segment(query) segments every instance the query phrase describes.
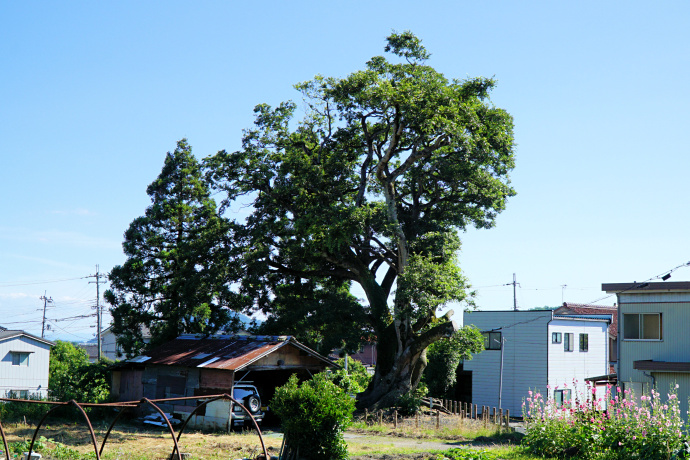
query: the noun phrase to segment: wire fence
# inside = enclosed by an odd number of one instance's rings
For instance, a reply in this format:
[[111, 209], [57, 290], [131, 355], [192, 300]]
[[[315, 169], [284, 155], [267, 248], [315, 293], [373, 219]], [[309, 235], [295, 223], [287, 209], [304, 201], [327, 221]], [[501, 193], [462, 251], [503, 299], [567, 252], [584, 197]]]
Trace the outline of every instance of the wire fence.
[[411, 416], [404, 417], [398, 411], [388, 412], [381, 411], [371, 412], [367, 411], [358, 419], [368, 425], [392, 425], [392, 429], [424, 429], [439, 430], [451, 427], [456, 427], [460, 424], [470, 425], [475, 428], [479, 427], [488, 428], [498, 431], [511, 431], [509, 410], [505, 410], [494, 407], [474, 405], [457, 401], [436, 399], [427, 399], [423, 401], [428, 408]]

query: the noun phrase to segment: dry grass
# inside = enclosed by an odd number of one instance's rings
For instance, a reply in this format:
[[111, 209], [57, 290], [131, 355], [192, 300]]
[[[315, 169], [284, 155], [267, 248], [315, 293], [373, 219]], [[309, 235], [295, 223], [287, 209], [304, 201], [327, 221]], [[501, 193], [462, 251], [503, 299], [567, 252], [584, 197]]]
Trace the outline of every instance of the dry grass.
[[[130, 460], [151, 460], [169, 458], [174, 445], [170, 434], [162, 429], [151, 429], [138, 424], [130, 424], [117, 427], [111, 433], [102, 455], [105, 460], [125, 459]], [[232, 458], [253, 458], [262, 452], [259, 438], [255, 432], [225, 434], [217, 433], [204, 433], [191, 431], [184, 433], [179, 442], [181, 452], [190, 452], [195, 459], [204, 460], [216, 460]], [[93, 454], [94, 450], [87, 427], [79, 424], [62, 424], [43, 427], [39, 432], [39, 436], [43, 436], [49, 440], [45, 444], [47, 452], [54, 450], [59, 443], [82, 454]], [[31, 440], [35, 427], [19, 424], [14, 425], [3, 425], [9, 443]], [[263, 437], [269, 452], [275, 454], [279, 451], [281, 439]], [[99, 448], [108, 426], [94, 427]]]
[[499, 430], [497, 426], [492, 424], [485, 426], [482, 421], [452, 416], [442, 415], [438, 421], [439, 427], [436, 427], [437, 421], [436, 416], [427, 415], [418, 418], [412, 417], [398, 420], [397, 427], [389, 420], [384, 419], [383, 423], [370, 419], [367, 424], [361, 419], [353, 424], [350, 430], [361, 433], [375, 433], [383, 435], [406, 437], [421, 439], [436, 439], [462, 441], [469, 441], [481, 437], [510, 437], [511, 430]]

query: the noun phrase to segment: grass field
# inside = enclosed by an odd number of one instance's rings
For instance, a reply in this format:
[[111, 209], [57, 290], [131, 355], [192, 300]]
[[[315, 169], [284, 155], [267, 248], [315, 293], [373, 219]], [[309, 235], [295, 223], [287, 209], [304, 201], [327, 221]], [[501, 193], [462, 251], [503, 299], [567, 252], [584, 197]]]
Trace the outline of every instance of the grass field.
[[[407, 460], [442, 459], [442, 453], [453, 447], [467, 448], [477, 451], [487, 451], [505, 460], [533, 460], [537, 458], [524, 453], [517, 444], [516, 434], [498, 434], [481, 426], [464, 424], [437, 431], [426, 429], [395, 429], [390, 425], [375, 425], [355, 424], [347, 434], [348, 448], [353, 460]], [[102, 455], [103, 460], [154, 460], [170, 458], [173, 446], [170, 434], [161, 429], [150, 429], [136, 422], [119, 426], [111, 433]], [[183, 435], [179, 443], [181, 452], [189, 452], [194, 460], [220, 460], [254, 458], [262, 452], [258, 436], [253, 432], [237, 433], [206, 433], [191, 431]], [[84, 424], [50, 424], [39, 431], [42, 441], [38, 443], [36, 450], [49, 460], [78, 460], [95, 459], [89, 433]], [[26, 450], [36, 427], [20, 424], [3, 425], [9, 442], [19, 450]], [[282, 441], [281, 434], [267, 430], [263, 436], [270, 455], [278, 455]], [[108, 426], [95, 424], [94, 428], [99, 448]]]

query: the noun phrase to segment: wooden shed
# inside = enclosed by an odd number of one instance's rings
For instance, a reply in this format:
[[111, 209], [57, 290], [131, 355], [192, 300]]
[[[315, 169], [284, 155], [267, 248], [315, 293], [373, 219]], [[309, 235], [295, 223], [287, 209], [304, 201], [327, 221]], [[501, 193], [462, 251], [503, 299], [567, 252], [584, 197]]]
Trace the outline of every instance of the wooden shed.
[[[235, 382], [250, 383], [257, 387], [264, 406], [271, 400], [276, 388], [284, 384], [292, 374], [297, 374], [301, 380], [306, 380], [314, 374], [329, 368], [339, 368], [332, 361], [301, 344], [291, 336], [231, 336], [227, 335], [205, 336], [188, 334], [183, 335], [140, 356], [117, 364], [113, 369], [111, 393], [120, 401], [137, 401], [143, 398], [158, 399], [230, 393]], [[200, 412], [192, 424], [197, 427], [222, 428], [227, 425], [228, 414], [211, 408]], [[161, 404], [164, 411], [186, 417], [198, 404], [197, 400]]]

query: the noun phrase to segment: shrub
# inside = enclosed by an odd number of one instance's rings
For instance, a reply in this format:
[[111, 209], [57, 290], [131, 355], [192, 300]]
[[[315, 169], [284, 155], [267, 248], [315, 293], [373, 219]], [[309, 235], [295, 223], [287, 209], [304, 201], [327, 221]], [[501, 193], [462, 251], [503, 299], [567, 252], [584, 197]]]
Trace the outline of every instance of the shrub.
[[416, 389], [401, 397], [398, 400], [397, 406], [399, 411], [402, 416], [410, 416], [416, 414], [420, 409], [422, 405], [422, 398], [427, 397], [428, 391], [426, 386], [422, 381]]
[[351, 423], [354, 410], [354, 401], [345, 391], [334, 384], [325, 373], [319, 373], [312, 379], [299, 384], [297, 378], [294, 374], [284, 386], [277, 388], [270, 405], [281, 419], [285, 442], [283, 457], [287, 459], [297, 458], [309, 460], [331, 459], [338, 460], [348, 458], [346, 444], [343, 438], [343, 430]]
[[495, 454], [490, 452], [484, 451], [479, 451], [468, 449], [464, 449], [456, 448], [437, 455], [436, 460], [497, 460], [498, 458]]
[[[50, 408], [48, 405], [22, 402], [15, 402], [11, 401], [0, 403], [0, 420], [16, 422], [26, 420], [27, 422], [36, 423], [45, 415]], [[38, 394], [29, 394], [28, 397], [29, 400], [40, 401], [44, 399]], [[19, 396], [13, 392], [9, 392], [6, 398], [19, 398]]]
[[103, 359], [96, 363], [89, 363], [86, 351], [68, 342], [57, 341], [51, 349], [50, 356], [49, 392], [51, 399], [58, 401], [68, 401], [73, 399], [79, 402], [98, 403], [107, 401], [109, 397], [110, 377], [108, 368], [110, 361]]
[[677, 385], [668, 392], [666, 401], [662, 401], [659, 392], [652, 390], [650, 396], [642, 395], [638, 404], [630, 390], [623, 391], [620, 387], [608, 388], [605, 397], [597, 399], [594, 390], [590, 387], [587, 395], [578, 395], [575, 406], [557, 404], [552, 400], [545, 401], [541, 393], [531, 393], [523, 406], [527, 432], [522, 444], [537, 455], [562, 458], [576, 455], [583, 459], [603, 459], [607, 460], [640, 459], [650, 460], [676, 458], [685, 447], [684, 440], [687, 430], [681, 418], [676, 390]]
[[329, 377], [332, 382], [343, 389], [350, 394], [362, 393], [367, 387], [371, 379], [371, 375], [367, 371], [366, 367], [359, 361], [354, 359], [348, 359], [348, 370], [344, 370], [345, 360], [342, 358], [335, 362], [343, 368], [329, 373]]

